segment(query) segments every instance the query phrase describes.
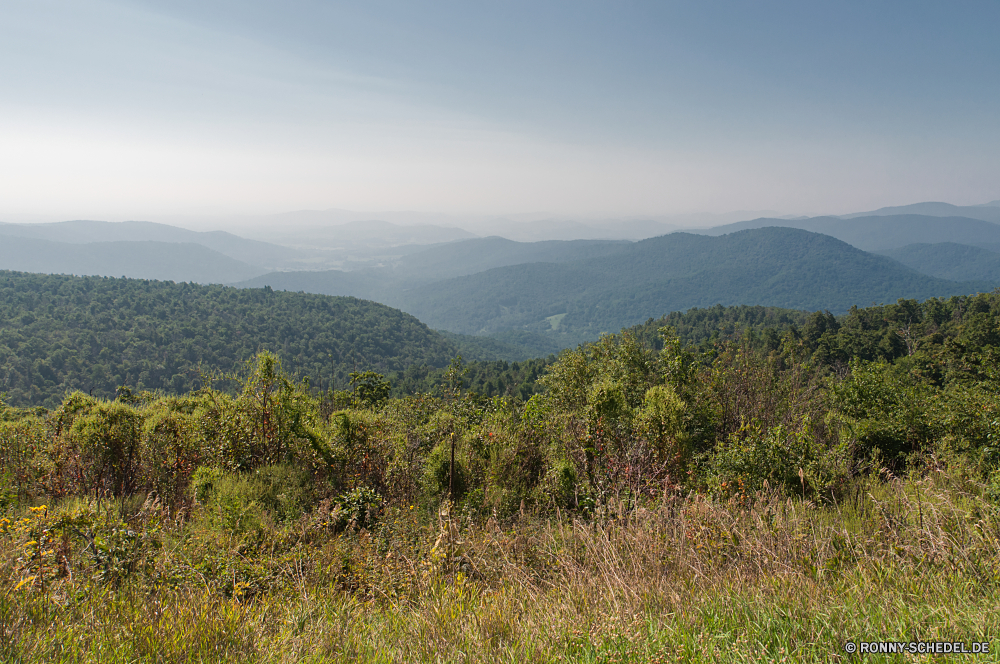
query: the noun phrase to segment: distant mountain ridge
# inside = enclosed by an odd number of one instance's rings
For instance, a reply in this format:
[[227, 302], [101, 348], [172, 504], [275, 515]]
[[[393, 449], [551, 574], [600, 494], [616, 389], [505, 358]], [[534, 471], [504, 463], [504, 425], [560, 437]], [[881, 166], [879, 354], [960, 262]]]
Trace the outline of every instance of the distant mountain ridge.
[[724, 225], [699, 232], [703, 234], [717, 236], [743, 230], [770, 227], [794, 228], [831, 236], [866, 251], [885, 251], [916, 243], [932, 244], [950, 242], [979, 246], [1000, 245], [1000, 224], [967, 217], [944, 217], [928, 215], [907, 214], [905, 215], [852, 217], [848, 218], [832, 217], [818, 217], [798, 219], [786, 219], [764, 218]]
[[73, 243], [4, 235], [0, 234], [0, 269], [47, 274], [71, 274], [81, 276], [106, 276], [181, 282], [187, 281], [204, 284], [225, 283], [239, 279], [248, 279], [266, 272], [266, 270], [237, 260], [199, 244], [192, 243], [149, 241], [128, 241]]
[[715, 237], [678, 233], [633, 243], [623, 252], [584, 261], [509, 266], [415, 288], [385, 301], [419, 317], [433, 327], [468, 334], [491, 334], [507, 328], [561, 334], [574, 343], [675, 311], [704, 306], [748, 304], [810, 310], [827, 309], [841, 313], [857, 303], [892, 302], [901, 297], [922, 299], [992, 289], [992, 283], [960, 283], [926, 276], [889, 259], [867, 253], [831, 237], [796, 229], [762, 228]]
[[241, 262], [266, 268], [275, 268], [296, 260], [301, 256], [300, 252], [284, 246], [248, 239], [223, 231], [199, 232], [159, 223], [142, 221], [111, 222], [84, 220], [31, 224], [0, 223], [0, 237], [9, 236], [78, 244], [88, 244], [98, 242], [139, 242], [188, 243], [200, 245]]
[[[540, 334], [567, 347], [673, 311], [703, 306], [749, 304], [801, 309], [843, 311], [853, 305], [895, 301], [899, 297], [923, 298], [992, 289], [993, 282], [962, 283], [926, 276], [888, 258], [867, 253], [833, 237], [792, 228], [765, 227], [718, 236], [676, 233], [634, 243], [554, 245], [549, 255], [565, 260], [513, 264], [423, 283], [416, 279], [397, 279], [391, 270], [369, 270], [353, 273], [277, 273], [257, 277], [243, 284], [368, 297], [411, 313], [434, 328], [463, 334], [495, 335], [514, 330]], [[509, 248], [508, 241], [484, 239], [438, 247], [426, 252], [447, 264], [449, 256], [461, 265], [461, 254], [468, 253], [470, 263], [487, 264], [475, 254], [490, 247]], [[586, 250], [594, 255], [573, 257], [573, 252]], [[427, 259], [416, 253], [414, 266]]]
[[963, 217], [993, 222], [1000, 223], [1000, 200], [985, 204], [970, 206], [959, 206], [942, 202], [926, 202], [900, 206], [885, 207], [872, 211], [840, 215], [844, 219], [851, 219], [861, 217], [890, 216], [901, 215], [920, 215], [944, 217]]
[[[723, 303], [835, 310], [855, 304], [992, 289], [1000, 280], [1000, 232], [1000, 223], [968, 216], [940, 216], [956, 211], [987, 217], [1000, 210], [998, 205], [960, 206], [931, 202], [836, 217], [760, 218], [687, 233], [664, 234], [638, 242], [599, 239], [520, 242], [500, 237], [474, 237], [465, 229], [428, 224], [346, 219], [344, 211], [290, 213], [290, 219], [318, 221], [325, 215], [345, 222], [316, 230], [309, 238], [271, 226], [272, 238], [295, 247], [245, 239], [225, 232], [202, 233], [149, 222], [117, 223], [78, 221], [49, 224], [0, 224], [0, 267], [37, 272], [88, 274], [206, 283], [222, 283], [363, 298], [403, 309], [437, 328], [455, 333], [505, 337], [502, 343], [475, 342], [486, 355], [501, 347], [508, 356], [572, 345], [675, 310]], [[527, 215], [501, 219], [509, 226], [544, 234], [578, 222]], [[660, 218], [627, 220], [631, 232], [644, 233], [668, 228]], [[234, 255], [260, 259], [253, 262], [236, 259]]]
[[941, 278], [959, 281], [968, 281], [975, 280], [990, 281], [1000, 284], [1000, 253], [989, 249], [968, 245], [948, 242], [935, 244], [913, 244], [880, 253], [925, 274]]
[[434, 244], [474, 238], [475, 234], [460, 228], [453, 228], [430, 225], [412, 225], [404, 226], [381, 220], [373, 219], [345, 223], [337, 226], [321, 227], [307, 230], [299, 229], [281, 233], [281, 241], [293, 245], [316, 245], [335, 247], [370, 246], [391, 246]]
[[421, 251], [403, 256], [383, 267], [362, 269], [348, 272], [336, 270], [287, 272], [273, 273], [234, 284], [245, 287], [261, 287], [268, 285], [279, 289], [338, 295], [350, 294], [359, 297], [377, 300], [388, 297], [392, 293], [435, 281], [469, 275], [493, 268], [535, 262], [552, 262], [557, 263], [594, 258], [625, 250], [631, 243], [626, 241], [590, 240], [519, 242], [499, 237], [471, 239], [431, 246]]

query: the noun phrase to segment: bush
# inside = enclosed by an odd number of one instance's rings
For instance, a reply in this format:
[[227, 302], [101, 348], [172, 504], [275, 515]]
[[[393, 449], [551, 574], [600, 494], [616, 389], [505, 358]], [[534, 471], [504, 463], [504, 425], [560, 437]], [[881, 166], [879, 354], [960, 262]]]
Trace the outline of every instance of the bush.
[[251, 473], [227, 473], [217, 468], [200, 467], [194, 473], [191, 483], [191, 491], [197, 501], [203, 505], [231, 532], [239, 534], [257, 530], [266, 522], [282, 523], [296, 519], [312, 508], [314, 496], [310, 473], [292, 465], [280, 464], [262, 467]]
[[687, 437], [684, 432], [686, 405], [677, 395], [670, 385], [658, 385], [651, 388], [646, 392], [643, 405], [636, 417], [636, 427], [639, 433], [648, 440], [656, 451], [659, 460], [679, 462], [687, 457]]
[[928, 412], [932, 402], [932, 391], [930, 387], [915, 380], [897, 367], [881, 362], [852, 361], [850, 365], [851, 372], [848, 378], [831, 386], [832, 403], [844, 430], [842, 436], [857, 441], [857, 451], [867, 458], [874, 454], [893, 465], [903, 466], [907, 456], [915, 452], [929, 451], [929, 445], [934, 439], [933, 424]]
[[75, 419], [72, 428], [72, 435], [79, 444], [85, 465], [92, 470], [91, 489], [110, 491], [114, 496], [130, 495], [137, 487], [138, 455], [143, 422], [143, 415], [131, 406], [115, 402], [100, 402], [92, 407], [87, 413]]
[[224, 475], [224, 471], [218, 468], [201, 466], [196, 469], [192, 476], [190, 487], [191, 495], [198, 503], [205, 504], [210, 500], [215, 488]]
[[549, 493], [557, 506], [566, 509], [577, 507], [577, 472], [573, 463], [564, 459], [555, 462], [550, 468], [546, 479]]
[[383, 506], [383, 498], [371, 488], [362, 486], [337, 497], [334, 502], [334, 508], [331, 514], [335, 526], [338, 530], [350, 527], [370, 529], [377, 523]]
[[145, 487], [155, 492], [166, 506], [175, 507], [187, 493], [187, 486], [201, 457], [201, 451], [187, 415], [167, 407], [160, 407], [154, 409], [146, 418], [143, 429], [142, 451], [143, 479]]
[[846, 479], [848, 463], [843, 449], [827, 449], [816, 437], [808, 419], [803, 419], [795, 429], [780, 425], [768, 428], [756, 421], [745, 424], [724, 443], [720, 443], [707, 460], [708, 486], [719, 495], [747, 498], [768, 487], [777, 489], [787, 495], [811, 496], [818, 499], [829, 498], [831, 492]]
[[[438, 498], [447, 497], [451, 489], [451, 499], [457, 502], [462, 498], [468, 488], [468, 476], [464, 460], [464, 446], [461, 439], [455, 438], [456, 434], [451, 433], [434, 447], [428, 456], [425, 465], [423, 486], [425, 494]], [[455, 446], [454, 469], [452, 478], [452, 443], [453, 439]]]

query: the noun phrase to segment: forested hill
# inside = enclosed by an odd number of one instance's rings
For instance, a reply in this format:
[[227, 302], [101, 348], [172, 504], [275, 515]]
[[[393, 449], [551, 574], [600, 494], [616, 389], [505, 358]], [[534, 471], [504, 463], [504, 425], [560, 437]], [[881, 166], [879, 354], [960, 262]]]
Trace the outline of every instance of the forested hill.
[[716, 237], [678, 233], [634, 243], [611, 255], [563, 263], [542, 263], [505, 267], [418, 287], [387, 301], [413, 314], [435, 328], [470, 334], [491, 334], [510, 329], [525, 329], [564, 338], [568, 347], [669, 312], [704, 306], [748, 304], [813, 310], [827, 309], [840, 314], [852, 306], [895, 301], [901, 297], [923, 299], [992, 289], [994, 283], [948, 281], [924, 275], [884, 257], [866, 253], [832, 237], [791, 228], [762, 228]]
[[198, 283], [227, 283], [239, 278], [246, 278], [263, 273], [262, 269], [237, 260], [199, 244], [152, 241], [129, 241], [74, 243], [0, 235], [0, 267], [14, 271], [61, 274], [123, 276], [133, 278], [178, 281], [192, 281]]
[[41, 275], [0, 271], [0, 391], [11, 405], [58, 405], [67, 391], [77, 389], [104, 397], [112, 396], [118, 386], [184, 392], [200, 386], [199, 369], [233, 371], [262, 348], [278, 352], [287, 370], [312, 378], [313, 385], [327, 387], [335, 364], [341, 381], [351, 370], [399, 371], [413, 364], [443, 367], [457, 353], [456, 347], [412, 316], [383, 305], [353, 298], [127, 279]]
[[1000, 282], [1000, 253], [984, 248], [951, 242], [933, 244], [917, 243], [879, 253], [928, 275], [953, 280], [988, 280]]
[[[395, 394], [438, 390], [445, 381], [444, 368], [459, 352], [483, 360], [510, 350], [498, 342], [472, 347], [459, 335], [442, 336], [409, 315], [382, 305], [353, 298], [112, 278], [52, 276], [0, 271], [0, 390], [8, 404], [20, 406], [53, 406], [75, 388], [109, 398], [120, 385], [177, 394], [200, 386], [200, 372], [234, 371], [261, 349], [276, 351], [288, 371], [311, 378], [313, 387], [328, 389], [336, 370], [337, 388], [346, 388], [348, 372], [373, 369], [391, 375]], [[659, 327], [673, 326], [683, 341], [711, 352], [720, 342], [748, 336], [755, 346], [770, 351], [805, 353], [821, 364], [843, 364], [851, 358], [896, 360], [920, 352], [932, 359], [952, 353], [949, 366], [972, 367], [962, 344], [995, 344], [1000, 296], [995, 294], [912, 301], [862, 309], [855, 308], [839, 319], [827, 313], [758, 306], [711, 307], [670, 313], [629, 329], [647, 347], [660, 348]], [[518, 362], [483, 361], [466, 364], [465, 386], [487, 396], [511, 394], [526, 398], [539, 389], [535, 381], [555, 357]]]

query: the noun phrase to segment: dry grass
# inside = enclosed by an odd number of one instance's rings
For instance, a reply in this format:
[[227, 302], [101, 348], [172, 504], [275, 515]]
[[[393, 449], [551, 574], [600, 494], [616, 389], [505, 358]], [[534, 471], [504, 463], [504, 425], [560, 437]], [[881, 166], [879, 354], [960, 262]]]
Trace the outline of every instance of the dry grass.
[[155, 556], [156, 573], [136, 574], [117, 586], [61, 576], [43, 588], [32, 582], [15, 589], [23, 575], [24, 544], [11, 529], [5, 537], [0, 608], [0, 660], [7, 662], [506, 662], [827, 661], [847, 658], [842, 646], [848, 639], [992, 641], [994, 653], [979, 660], [998, 660], [1000, 623], [1000, 520], [996, 509], [939, 476], [917, 481], [898, 480], [861, 486], [847, 504], [827, 508], [760, 494], [752, 505], [713, 502], [699, 496], [666, 498], [653, 508], [628, 511], [612, 505], [592, 520], [526, 518], [511, 528], [465, 524], [455, 533], [401, 513], [379, 532], [318, 537], [299, 524], [299, 539], [280, 547], [276, 533], [269, 547], [225, 553], [281, 582], [242, 597], [196, 572], [172, 587], [163, 583], [165, 570], [194, 565], [196, 522], [176, 527]]

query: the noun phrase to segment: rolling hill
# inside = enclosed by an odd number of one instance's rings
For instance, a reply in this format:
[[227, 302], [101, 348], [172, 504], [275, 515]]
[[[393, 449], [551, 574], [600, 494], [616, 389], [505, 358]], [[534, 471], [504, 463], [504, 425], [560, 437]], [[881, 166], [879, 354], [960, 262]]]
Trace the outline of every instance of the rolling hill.
[[232, 258], [199, 244], [174, 242], [146, 241], [91, 242], [78, 244], [23, 237], [0, 235], [0, 269], [48, 274], [65, 274], [127, 277], [168, 281], [190, 281], [198, 283], [224, 283], [246, 279], [264, 273], [263, 269]]
[[783, 219], [765, 218], [725, 225], [702, 231], [703, 234], [717, 236], [744, 230], [768, 227], [794, 228], [829, 235], [865, 251], [883, 252], [916, 243], [933, 244], [947, 242], [986, 247], [1000, 245], [1000, 225], [989, 221], [964, 217], [947, 217], [912, 214], [889, 216], [869, 216], [845, 218], [831, 217], [821, 217], [797, 219]]
[[356, 299], [278, 292], [267, 289], [243, 289], [127, 279], [38, 275], [4, 271], [0, 273], [0, 389], [9, 404], [55, 406], [67, 391], [77, 389], [108, 398], [121, 385], [179, 393], [200, 387], [200, 372], [233, 371], [262, 348], [277, 352], [288, 370], [311, 377], [315, 386], [329, 386], [335, 371], [340, 388], [353, 368], [396, 372], [412, 365], [445, 366], [458, 349], [412, 316], [386, 306]]
[[536, 262], [550, 262], [557, 263], [594, 258], [615, 253], [628, 247], [630, 243], [625, 241], [597, 241], [591, 240], [518, 242], [498, 237], [489, 237], [440, 244], [403, 256], [383, 267], [350, 271], [328, 270], [273, 273], [250, 279], [234, 285], [246, 287], [262, 287], [266, 284], [279, 289], [337, 295], [350, 295], [371, 299], [391, 298], [394, 293], [401, 292], [420, 284], [477, 273], [492, 268]]
[[925, 274], [941, 278], [959, 281], [984, 280], [1000, 284], [1000, 253], [984, 248], [950, 242], [932, 244], [913, 244], [880, 253]]
[[902, 297], [920, 299], [990, 289], [993, 283], [962, 283], [925, 276], [885, 257], [869, 254], [831, 237], [795, 229], [767, 227], [717, 237], [678, 233], [634, 243], [611, 255], [580, 261], [509, 266], [412, 288], [385, 301], [408, 311], [433, 327], [468, 334], [489, 334], [516, 329], [545, 333], [562, 339], [567, 346], [673, 311], [715, 305], [751, 304], [795, 309], [845, 311], [852, 305], [894, 301]]
[[488, 237], [436, 246], [401, 258], [392, 267], [393, 276], [410, 282], [436, 280], [467, 275], [498, 267], [538, 262], [560, 263], [578, 260], [587, 260], [616, 253], [627, 249], [630, 243], [626, 241], [586, 240], [519, 242], [499, 237]]
[[[4, 236], [27, 238], [65, 243], [84, 244], [103, 242], [149, 242], [198, 244], [240, 262], [267, 268], [274, 268], [292, 263], [301, 257], [301, 253], [293, 249], [275, 244], [248, 239], [222, 231], [198, 232], [163, 224], [141, 221], [113, 222], [78, 220], [54, 223], [24, 224], [0, 223], [0, 240], [7, 240]], [[109, 274], [105, 270], [94, 274]], [[236, 281], [242, 278], [233, 278], [228, 281]], [[56, 270], [63, 273], [69, 270]]]

